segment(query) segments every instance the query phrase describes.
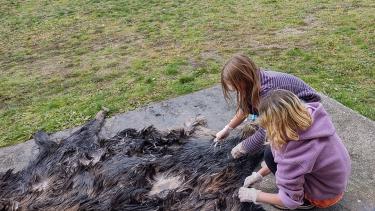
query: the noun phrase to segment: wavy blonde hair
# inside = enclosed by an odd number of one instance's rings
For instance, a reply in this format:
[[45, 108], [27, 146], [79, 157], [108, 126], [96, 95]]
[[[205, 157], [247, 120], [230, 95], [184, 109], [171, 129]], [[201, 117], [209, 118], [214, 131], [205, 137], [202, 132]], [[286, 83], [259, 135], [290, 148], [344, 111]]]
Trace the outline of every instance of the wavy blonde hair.
[[[260, 82], [259, 69], [251, 59], [245, 55], [241, 54], [237, 54], [232, 57], [224, 66], [221, 73], [221, 83], [224, 96], [227, 102], [231, 99], [229, 93], [231, 91], [236, 91], [237, 105], [237, 111], [241, 110], [245, 115], [258, 111], [260, 87]], [[231, 86], [234, 90], [229, 89]], [[251, 111], [250, 108], [256, 109]]]
[[279, 149], [285, 144], [289, 141], [295, 141], [299, 140], [298, 132], [303, 131], [310, 127], [312, 123], [312, 118], [310, 114], [307, 109], [297, 96], [291, 92], [286, 90], [275, 90], [270, 92], [267, 96], [263, 98], [260, 104], [259, 109], [260, 116], [259, 121], [260, 126], [266, 129], [267, 138], [272, 147]]

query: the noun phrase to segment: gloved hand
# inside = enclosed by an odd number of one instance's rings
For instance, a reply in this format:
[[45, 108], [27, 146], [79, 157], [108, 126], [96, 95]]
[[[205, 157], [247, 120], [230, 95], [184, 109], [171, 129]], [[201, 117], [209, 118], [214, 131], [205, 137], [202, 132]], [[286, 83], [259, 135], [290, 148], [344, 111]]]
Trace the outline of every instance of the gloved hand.
[[241, 142], [235, 146], [231, 151], [231, 154], [234, 159], [236, 159], [240, 157], [241, 157], [246, 154], [245, 148], [244, 150]]
[[254, 188], [249, 188], [241, 187], [239, 190], [239, 196], [240, 202], [253, 202], [254, 204], [258, 204], [257, 201], [258, 196], [261, 191]]
[[216, 139], [215, 137], [214, 142], [219, 142], [224, 140], [230, 133], [233, 129], [234, 128], [232, 128], [228, 125], [226, 125], [223, 129], [216, 134]]
[[257, 172], [252, 172], [252, 174], [250, 176], [246, 177], [244, 183], [243, 187], [249, 187], [249, 186], [261, 181], [262, 181], [263, 177], [262, 175], [261, 175]]

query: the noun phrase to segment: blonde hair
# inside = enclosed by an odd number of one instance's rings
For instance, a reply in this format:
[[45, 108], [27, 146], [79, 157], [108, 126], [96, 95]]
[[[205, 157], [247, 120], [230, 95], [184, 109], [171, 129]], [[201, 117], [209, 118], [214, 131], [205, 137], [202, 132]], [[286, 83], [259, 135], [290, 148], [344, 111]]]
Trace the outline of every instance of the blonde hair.
[[[248, 57], [242, 54], [237, 54], [230, 59], [224, 66], [221, 73], [221, 83], [224, 96], [227, 102], [231, 99], [229, 92], [232, 91], [236, 91], [237, 111], [241, 109], [244, 114], [247, 115], [253, 112], [257, 111], [259, 103], [260, 82], [259, 69], [252, 60]], [[234, 90], [229, 89], [230, 85]], [[255, 111], [249, 109], [251, 108], [255, 109]]]
[[270, 92], [267, 96], [263, 98], [260, 104], [259, 109], [260, 116], [259, 121], [260, 126], [266, 129], [267, 138], [269, 142], [274, 148], [279, 149], [285, 144], [289, 141], [295, 141], [299, 140], [298, 132], [303, 131], [310, 127], [312, 123], [312, 118], [306, 107], [303, 104], [296, 95], [289, 91], [285, 90], [275, 90]]

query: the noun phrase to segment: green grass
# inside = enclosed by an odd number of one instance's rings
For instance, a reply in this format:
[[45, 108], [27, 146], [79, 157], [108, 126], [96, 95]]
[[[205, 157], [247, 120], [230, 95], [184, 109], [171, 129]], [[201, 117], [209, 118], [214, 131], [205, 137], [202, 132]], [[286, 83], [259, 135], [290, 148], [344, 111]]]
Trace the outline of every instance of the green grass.
[[246, 1], [175, 1], [109, 0], [105, 1], [93, 0], [74, 1], [70, 0], [53, 1], [37, 0], [32, 1], [0, 0], [0, 146], [10, 145], [28, 140], [34, 132], [40, 129], [52, 132], [79, 125], [91, 118], [103, 106], [109, 107], [112, 113], [125, 112], [150, 103], [188, 93], [219, 83], [220, 69], [226, 60], [235, 53], [242, 52], [252, 57], [259, 66], [294, 74], [303, 79], [319, 91], [324, 93], [373, 120], [375, 116], [374, 64], [375, 60], [375, 4], [372, 0], [350, 1], [327, 0], [297, 1], [272, 1], [268, 0]]

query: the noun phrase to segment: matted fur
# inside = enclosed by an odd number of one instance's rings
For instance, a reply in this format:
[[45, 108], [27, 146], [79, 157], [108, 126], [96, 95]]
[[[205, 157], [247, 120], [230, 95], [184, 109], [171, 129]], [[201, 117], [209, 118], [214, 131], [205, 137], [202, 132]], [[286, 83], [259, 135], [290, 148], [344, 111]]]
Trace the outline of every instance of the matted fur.
[[[89, 122], [76, 132], [58, 144], [50, 140], [46, 133], [38, 132], [33, 136], [40, 149], [39, 155], [22, 171], [15, 173], [10, 170], [0, 175], [0, 210], [262, 210], [262, 208], [251, 203], [240, 203], [237, 194], [238, 190], [246, 176], [250, 175], [261, 159], [261, 155], [247, 156], [235, 160], [231, 158], [230, 151], [242, 138], [234, 137], [221, 146], [214, 148], [211, 140], [195, 131], [199, 125], [199, 121], [192, 122], [184, 129], [172, 130], [168, 132], [160, 132], [151, 126], [139, 131], [132, 129], [123, 130], [113, 138], [100, 140], [98, 135], [104, 121], [105, 111], [98, 114], [96, 119]], [[174, 184], [167, 184], [169, 179]]]

